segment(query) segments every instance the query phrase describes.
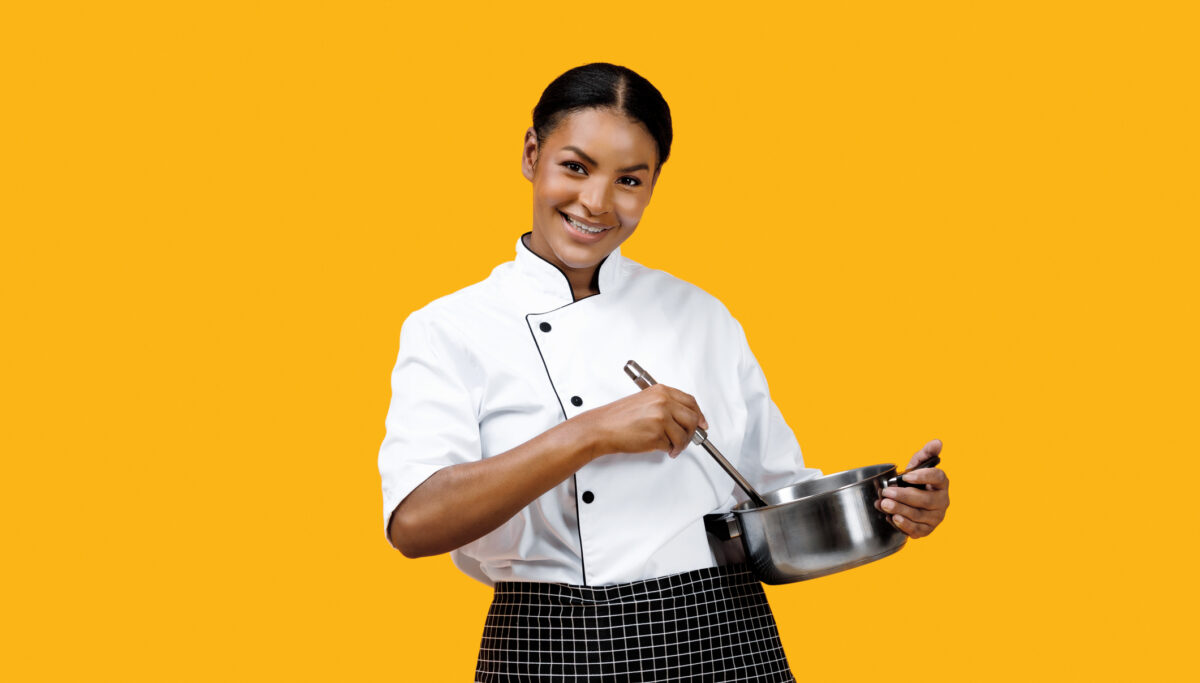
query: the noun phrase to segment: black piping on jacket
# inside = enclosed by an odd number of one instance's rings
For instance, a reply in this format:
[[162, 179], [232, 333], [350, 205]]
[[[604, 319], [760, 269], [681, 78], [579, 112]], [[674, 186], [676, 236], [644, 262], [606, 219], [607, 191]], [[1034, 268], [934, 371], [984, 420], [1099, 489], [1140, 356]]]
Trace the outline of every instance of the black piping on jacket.
[[[521, 236], [521, 243], [528, 251], [556, 269], [563, 277], [572, 298], [572, 302], [551, 310], [539, 313], [528, 313], [525, 317], [531, 336], [541, 359], [553, 392], [558, 400], [565, 422], [568, 418], [562, 400], [555, 386], [539, 344], [531, 322], [529, 318], [533, 315], [545, 315], [569, 306], [581, 300], [575, 298], [570, 282], [565, 273], [554, 264], [536, 253], [524, 241], [533, 233], [527, 232]], [[572, 474], [572, 480], [575, 490], [576, 524], [579, 542], [582, 578], [582, 585], [588, 585], [586, 574], [586, 563], [582, 537], [579, 498], [580, 494], [576, 475]], [[607, 257], [596, 267], [590, 287], [600, 294], [599, 280], [600, 270]]]

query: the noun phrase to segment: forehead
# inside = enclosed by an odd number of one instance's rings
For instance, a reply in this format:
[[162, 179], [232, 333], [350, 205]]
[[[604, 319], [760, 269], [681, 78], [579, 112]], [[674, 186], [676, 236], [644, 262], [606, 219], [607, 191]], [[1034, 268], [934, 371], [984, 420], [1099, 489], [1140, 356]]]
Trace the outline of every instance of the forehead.
[[644, 125], [612, 110], [591, 108], [575, 112], [566, 116], [545, 140], [544, 144], [552, 152], [567, 146], [577, 147], [602, 165], [630, 166], [643, 163], [654, 169], [658, 146]]

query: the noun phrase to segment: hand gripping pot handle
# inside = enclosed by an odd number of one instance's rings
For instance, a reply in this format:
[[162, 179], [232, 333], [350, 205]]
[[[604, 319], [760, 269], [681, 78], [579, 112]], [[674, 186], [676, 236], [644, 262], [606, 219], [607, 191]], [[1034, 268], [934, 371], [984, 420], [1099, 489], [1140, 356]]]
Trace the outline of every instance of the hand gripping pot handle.
[[[883, 486], [911, 487], [924, 488], [924, 484], [912, 483], [908, 482], [903, 479], [903, 475], [898, 475], [885, 481]], [[940, 462], [940, 456], [935, 455], [928, 460], [906, 471], [907, 472], [920, 469], [936, 467]]]

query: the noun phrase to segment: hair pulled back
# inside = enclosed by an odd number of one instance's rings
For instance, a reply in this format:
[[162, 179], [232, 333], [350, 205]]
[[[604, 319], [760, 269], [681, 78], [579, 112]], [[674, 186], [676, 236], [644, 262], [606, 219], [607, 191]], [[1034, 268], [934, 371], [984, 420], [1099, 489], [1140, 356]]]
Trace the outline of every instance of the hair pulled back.
[[602, 108], [613, 109], [644, 125], [656, 142], [658, 153], [657, 171], [668, 158], [673, 135], [669, 106], [661, 94], [649, 81], [630, 69], [609, 63], [597, 62], [573, 68], [560, 75], [546, 87], [533, 111], [533, 124], [539, 147], [568, 114], [588, 108]]

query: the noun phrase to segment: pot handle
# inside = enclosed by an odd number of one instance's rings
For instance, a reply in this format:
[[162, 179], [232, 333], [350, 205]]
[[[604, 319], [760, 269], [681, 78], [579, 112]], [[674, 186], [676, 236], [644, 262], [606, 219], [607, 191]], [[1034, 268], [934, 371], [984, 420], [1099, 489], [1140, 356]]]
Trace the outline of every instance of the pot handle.
[[703, 517], [704, 524], [707, 531], [715, 536], [720, 540], [727, 541], [740, 537], [740, 529], [735, 516], [732, 512], [726, 512], [724, 513], [718, 513], [708, 514]]
[[[902, 475], [898, 475], [884, 481], [884, 486], [913, 487], [925, 488], [923, 484], [911, 483], [903, 480]], [[940, 462], [940, 456], [936, 455], [913, 468], [906, 471], [912, 471], [925, 468], [936, 467]]]

